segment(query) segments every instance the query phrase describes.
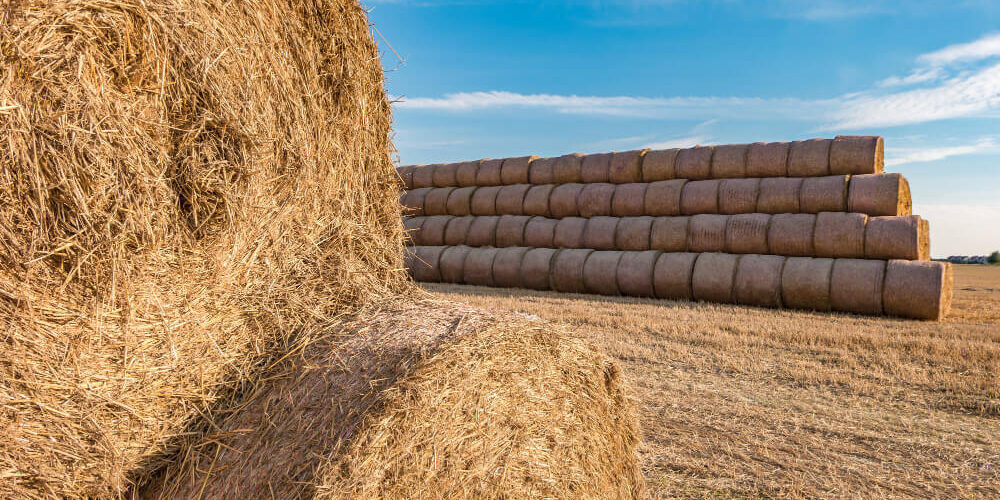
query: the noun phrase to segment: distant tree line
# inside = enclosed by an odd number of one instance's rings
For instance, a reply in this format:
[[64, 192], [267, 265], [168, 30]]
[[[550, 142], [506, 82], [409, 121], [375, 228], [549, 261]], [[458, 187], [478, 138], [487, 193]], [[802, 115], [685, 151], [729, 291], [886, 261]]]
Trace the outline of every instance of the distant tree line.
[[992, 264], [997, 265], [995, 264], [1000, 264], [1000, 251], [994, 251], [993, 253], [989, 255], [988, 260], [989, 263]]

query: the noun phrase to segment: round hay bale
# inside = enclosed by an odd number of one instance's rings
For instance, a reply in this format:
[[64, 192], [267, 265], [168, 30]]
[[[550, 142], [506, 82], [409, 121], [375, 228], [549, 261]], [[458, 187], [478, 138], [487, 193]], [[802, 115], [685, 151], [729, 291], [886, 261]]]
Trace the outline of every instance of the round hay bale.
[[849, 177], [842, 175], [812, 177], [803, 179], [799, 197], [799, 212], [804, 213], [837, 212], [847, 211], [847, 200]]
[[424, 215], [428, 216], [441, 215], [448, 215], [448, 200], [451, 194], [457, 188], [453, 187], [442, 187], [440, 188], [433, 188], [427, 192], [424, 202]]
[[519, 184], [515, 185], [510, 185], [501, 187], [495, 201], [496, 212], [500, 215], [522, 215], [524, 212], [524, 200], [528, 191], [532, 186], [528, 184]]
[[712, 160], [711, 173], [711, 177], [716, 179], [733, 178], [745, 178], [747, 170], [747, 156], [749, 145], [745, 144], [717, 145]]
[[598, 250], [614, 250], [617, 225], [621, 219], [616, 217], [599, 216], [588, 219], [584, 229], [583, 242], [583, 247]]
[[617, 152], [613, 153], [611, 160], [609, 174], [609, 182], [616, 184], [638, 183], [642, 181], [642, 177], [641, 166], [644, 156], [648, 150], [634, 150], [636, 151]]
[[815, 256], [814, 237], [817, 218], [816, 214], [778, 214], [772, 216], [768, 230], [768, 253], [776, 255], [810, 257]]
[[607, 183], [593, 183], [591, 184], [584, 184], [577, 200], [579, 211], [577, 215], [587, 218], [597, 216], [611, 216], [612, 202], [615, 192], [615, 185]]
[[419, 246], [415, 247], [409, 247], [409, 257], [407, 267], [414, 280], [418, 282], [440, 282], [442, 278], [440, 264], [440, 259], [446, 247], [438, 246]]
[[692, 293], [694, 300], [719, 303], [733, 303], [736, 272], [742, 256], [722, 253], [701, 253], [695, 263], [692, 275]]
[[478, 247], [495, 246], [495, 239], [496, 229], [499, 222], [499, 216], [475, 216], [467, 235], [466, 245], [473, 247]]
[[556, 159], [553, 173], [554, 179], [554, 183], [558, 184], [573, 183], [582, 183], [582, 164], [583, 154], [575, 153], [562, 156]]
[[756, 212], [772, 214], [795, 213], [800, 213], [799, 198], [803, 179], [799, 178], [778, 177], [761, 179]]
[[655, 218], [652, 224], [650, 238], [650, 250], [660, 250], [666, 252], [686, 252], [688, 243], [688, 235], [690, 223], [690, 217], [659, 217]]
[[912, 209], [910, 190], [907, 180], [898, 173], [889, 174], [851, 175], [848, 199], [848, 211], [853, 212], [863, 213], [873, 216], [900, 216], [911, 215]]
[[831, 279], [831, 305], [833, 310], [860, 314], [879, 315], [883, 312], [882, 300], [884, 280], [887, 262], [879, 260], [841, 259], [835, 259]]
[[928, 320], [939, 320], [944, 318], [950, 309], [954, 285], [953, 271], [950, 263], [943, 262], [890, 260], [887, 267], [884, 286], [883, 298], [884, 312], [890, 315], [908, 318]]
[[761, 178], [770, 177], [784, 177], [789, 175], [788, 170], [788, 158], [790, 146], [789, 142], [782, 142], [760, 143], [749, 144], [747, 155], [747, 177], [757, 177]]
[[931, 251], [930, 236], [929, 221], [921, 218], [920, 222], [919, 241], [919, 256], [918, 260], [929, 260], [931, 257]]
[[552, 266], [551, 285], [553, 290], [566, 293], [585, 293], [586, 289], [584, 281], [584, 268], [589, 256], [595, 251], [591, 249], [561, 249], [554, 257]]
[[627, 184], [620, 184], [616, 186], [612, 203], [611, 214], [618, 217], [632, 217], [644, 215], [644, 206], [645, 194], [649, 185], [644, 183], [631, 183]]
[[781, 256], [767, 255], [744, 255], [739, 262], [734, 288], [735, 302], [740, 304], [764, 307], [780, 307], [782, 291], [782, 273], [786, 258]]
[[554, 236], [554, 247], [559, 248], [584, 248], [584, 233], [588, 219], [576, 217], [566, 217], [568, 218], [559, 219], [556, 225]]
[[464, 267], [464, 283], [477, 286], [494, 286], [493, 270], [492, 268], [494, 260], [499, 250], [499, 248], [483, 247], [471, 249], [465, 260]]
[[553, 218], [561, 218], [575, 216], [580, 216], [579, 206], [578, 202], [580, 193], [583, 191], [584, 184], [566, 184], [556, 185], [553, 189], [549, 198], [549, 209]]
[[434, 175], [434, 171], [437, 166], [435, 163], [431, 165], [423, 165], [415, 167], [412, 174], [413, 187], [416, 189], [423, 188], [430, 188], [434, 187], [433, 177]]
[[409, 190], [414, 188], [413, 183], [413, 169], [416, 167], [412, 165], [403, 166], [397, 167], [397, 174], [399, 177], [404, 190]]
[[528, 215], [550, 217], [549, 199], [555, 186], [551, 184], [531, 186], [525, 195], [523, 205], [523, 215]]
[[831, 175], [829, 162], [832, 139], [811, 139], [803, 141], [796, 141], [791, 144], [788, 161], [788, 177], [818, 177]]
[[460, 163], [456, 169], [456, 174], [455, 174], [457, 186], [464, 187], [477, 186], [477, 177], [479, 169], [480, 161], [469, 161]]
[[441, 282], [448, 283], [455, 283], [459, 284], [464, 283], [464, 266], [465, 260], [472, 248], [465, 246], [449, 246], [444, 248], [439, 260], [440, 278]]
[[622, 295], [640, 297], [654, 297], [655, 293], [653, 276], [656, 263], [662, 252], [649, 250], [638, 252], [623, 252], [618, 265], [617, 274], [618, 289]]
[[524, 245], [528, 247], [543, 248], [554, 248], [555, 230], [559, 220], [535, 216], [530, 219], [525, 227]]
[[782, 302], [785, 307], [790, 308], [821, 311], [831, 311], [830, 288], [834, 259], [802, 257], [787, 257], [782, 273]]
[[401, 202], [403, 206], [403, 215], [420, 216], [425, 215], [424, 207], [427, 194], [434, 188], [418, 188], [405, 192], [402, 197]]
[[610, 167], [613, 154], [610, 153], [595, 154], [585, 155], [582, 160], [581, 171], [582, 183], [608, 183], [610, 180]]
[[650, 244], [652, 233], [652, 226], [654, 218], [646, 216], [639, 217], [620, 218], [616, 229], [615, 242], [615, 248], [619, 250], [632, 251], [645, 251], [650, 249]]
[[477, 218], [473, 216], [463, 216], [459, 217], [452, 217], [451, 221], [447, 224], [445, 231], [444, 243], [446, 246], [467, 245], [469, 231], [473, 222]]
[[503, 160], [501, 171], [501, 183], [505, 185], [528, 184], [530, 180], [530, 166], [532, 162], [538, 156], [521, 157], [509, 158]]
[[520, 216], [504, 215], [499, 218], [496, 228], [495, 243], [495, 247], [510, 247], [523, 246], [525, 228], [531, 216]]
[[753, 213], [756, 209], [760, 183], [761, 180], [757, 178], [748, 178], [744, 179], [725, 179], [720, 182], [719, 193], [719, 212], [723, 214], [742, 214]]
[[652, 150], [647, 152], [643, 159], [641, 167], [642, 175], [642, 182], [650, 183], [654, 182], [674, 179], [676, 178], [675, 163], [679, 148], [662, 150]]
[[433, 176], [433, 183], [435, 187], [443, 188], [444, 187], [453, 187], [457, 186], [457, 181], [456, 177], [458, 165], [457, 163], [451, 163], [447, 164], [440, 164], [434, 169]]
[[837, 136], [833, 141], [830, 151], [830, 169], [832, 174], [839, 175], [852, 175], [875, 174], [882, 172], [884, 163], [884, 148], [882, 136]]
[[497, 215], [496, 202], [501, 186], [480, 186], [474, 191], [470, 204], [470, 210], [472, 215], [482, 216], [489, 215]]
[[772, 216], [765, 214], [737, 214], [729, 217], [725, 235], [725, 252], [736, 254], [765, 254], [769, 253], [768, 240], [768, 232]]
[[553, 274], [554, 257], [559, 250], [548, 248], [530, 248], [525, 254], [522, 260], [520, 274], [521, 287], [536, 290], [549, 290], [551, 287], [550, 279]]
[[814, 237], [815, 256], [820, 257], [843, 258], [864, 258], [865, 250], [865, 228], [868, 221], [867, 215], [856, 213], [832, 212], [825, 212], [817, 215]]
[[712, 159], [715, 148], [711, 146], [697, 146], [695, 147], [683, 149], [679, 151], [675, 160], [675, 173], [677, 178], [692, 180], [701, 180], [711, 178], [711, 171]]
[[684, 179], [676, 179], [652, 182], [648, 186], [644, 198], [644, 214], [651, 216], [673, 216], [681, 214], [681, 198], [684, 186], [689, 182]]
[[520, 247], [512, 247], [508, 248], [503, 248], [498, 251], [493, 264], [493, 273], [494, 285], [498, 287], [511, 288], [518, 288], [522, 286], [520, 274], [522, 259], [530, 248]]
[[586, 259], [584, 270], [584, 285], [587, 292], [600, 295], [611, 296], [621, 295], [617, 283], [617, 270], [623, 251], [595, 251]]
[[681, 213], [686, 215], [701, 214], [718, 214], [719, 208], [719, 194], [720, 180], [710, 180], [692, 181], [685, 184], [682, 190], [681, 201]]
[[433, 216], [427, 216], [421, 228], [421, 244], [424, 246], [443, 246], [445, 239], [446, 229], [453, 217], [445, 215], [437, 215]]
[[725, 215], [700, 214], [692, 216], [690, 220], [688, 249], [693, 252], [721, 252], [725, 250], [726, 242], [726, 236], [728, 221], [730, 216]]
[[425, 219], [422, 215], [418, 217], [403, 217], [402, 221], [403, 221], [404, 230], [406, 233], [406, 239], [405, 243], [412, 246], [422, 245], [420, 231]]
[[553, 184], [555, 181], [554, 172], [554, 168], [557, 158], [537, 158], [531, 161], [529, 168], [529, 183], [534, 185]]
[[453, 190], [449, 195], [446, 206], [446, 210], [449, 215], [460, 216], [468, 216], [471, 212], [471, 203], [472, 197], [477, 188], [475, 187], [461, 187]]
[[476, 186], [498, 186], [502, 185], [502, 171], [503, 159], [484, 159], [479, 162], [476, 174]]
[[692, 300], [692, 279], [694, 266], [700, 254], [694, 253], [663, 253], [658, 257], [654, 270], [654, 286], [655, 296], [660, 299], [683, 300]]
[[868, 221], [865, 231], [864, 257], [868, 259], [876, 259], [929, 260], [927, 226], [922, 218], [916, 215], [895, 217], [891, 216], [871, 217]]

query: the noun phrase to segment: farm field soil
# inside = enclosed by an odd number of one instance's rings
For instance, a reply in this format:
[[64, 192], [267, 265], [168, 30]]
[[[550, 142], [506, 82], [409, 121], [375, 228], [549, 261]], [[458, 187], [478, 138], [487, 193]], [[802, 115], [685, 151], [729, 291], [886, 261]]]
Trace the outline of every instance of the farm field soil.
[[1000, 266], [957, 266], [955, 299], [951, 315], [940, 323], [706, 304], [447, 285], [423, 284], [433, 295], [484, 307], [520, 311], [571, 326], [618, 360], [638, 406], [642, 437], [640, 456], [652, 497], [706, 498], [1000, 498]]

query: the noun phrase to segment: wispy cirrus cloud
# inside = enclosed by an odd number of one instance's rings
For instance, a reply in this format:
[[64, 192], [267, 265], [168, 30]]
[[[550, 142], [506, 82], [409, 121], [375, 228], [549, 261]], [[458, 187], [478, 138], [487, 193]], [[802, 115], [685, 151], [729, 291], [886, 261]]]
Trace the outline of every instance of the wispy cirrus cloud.
[[885, 162], [887, 166], [896, 166], [906, 164], [936, 161], [952, 157], [979, 154], [995, 154], [1000, 153], [1000, 144], [995, 137], [983, 137], [969, 143], [941, 146], [917, 147], [901, 147], [889, 148], [886, 152]]

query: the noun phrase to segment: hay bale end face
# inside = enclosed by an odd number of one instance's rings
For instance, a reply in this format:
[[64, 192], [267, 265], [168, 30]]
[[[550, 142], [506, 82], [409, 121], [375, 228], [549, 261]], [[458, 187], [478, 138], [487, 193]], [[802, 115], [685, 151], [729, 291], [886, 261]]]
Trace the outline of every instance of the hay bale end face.
[[464, 283], [470, 285], [491, 287], [495, 284], [493, 273], [493, 263], [499, 249], [486, 247], [487, 248], [477, 248], [471, 249], [464, 262]]
[[615, 243], [616, 249], [626, 251], [645, 251], [650, 249], [650, 244], [652, 232], [652, 226], [654, 219], [651, 217], [644, 216], [642, 217], [632, 217], [620, 219], [616, 228]]
[[696, 146], [696, 147], [684, 149], [678, 152], [675, 162], [675, 171], [677, 178], [693, 180], [700, 180], [709, 179], [711, 175], [712, 158], [715, 148], [710, 146]]
[[477, 186], [477, 178], [480, 161], [468, 161], [459, 164], [456, 170], [456, 184], [460, 187], [466, 187]]
[[470, 210], [472, 215], [482, 216], [489, 215], [498, 215], [496, 209], [496, 200], [499, 194], [501, 187], [497, 186], [482, 186], [477, 188], [473, 194], [470, 204]]
[[719, 196], [720, 180], [711, 179], [687, 182], [683, 187], [681, 197], [681, 213], [686, 215], [703, 214], [719, 214]]
[[918, 215], [897, 217], [887, 216], [870, 218], [865, 229], [865, 240], [864, 257], [868, 259], [878, 259], [929, 260], [929, 237], [927, 233], [928, 227], [925, 221]]
[[520, 271], [523, 259], [529, 248], [523, 247], [511, 247], [509, 248], [503, 248], [498, 251], [493, 264], [493, 272], [494, 286], [509, 288], [516, 288], [522, 286]]
[[695, 264], [700, 254], [694, 253], [663, 253], [658, 257], [654, 270], [654, 290], [656, 298], [676, 300], [692, 300], [693, 296], [692, 287], [692, 277]]
[[467, 245], [475, 247], [495, 246], [495, 236], [496, 230], [499, 220], [499, 216], [475, 216], [467, 235]]
[[642, 182], [649, 183], [660, 181], [676, 179], [675, 160], [680, 149], [674, 148], [675, 149], [657, 150], [652, 150], [647, 152], [643, 159], [641, 167], [642, 175]]
[[856, 175], [850, 178], [848, 201], [848, 211], [853, 212], [863, 213], [873, 216], [900, 216], [911, 215], [912, 209], [910, 189], [907, 180], [899, 174], [886, 174]]
[[836, 176], [813, 177], [803, 179], [799, 199], [799, 210], [803, 213], [838, 212], [843, 212], [847, 210], [847, 200], [849, 177], [844, 175], [834, 175]]
[[830, 295], [832, 309], [836, 311], [870, 315], [881, 315], [883, 310], [882, 300], [886, 261], [853, 259], [835, 259], [831, 279]]
[[559, 220], [535, 216], [530, 219], [526, 225], [524, 235], [524, 245], [528, 247], [541, 248], [553, 248], [555, 245], [555, 230]]
[[788, 162], [788, 177], [814, 177], [827, 176], [831, 174], [829, 165], [830, 151], [832, 140], [828, 139], [809, 139], [811, 140], [793, 142], [790, 147]]
[[588, 220], [583, 218], [575, 217], [566, 217], [568, 218], [559, 219], [556, 225], [553, 241], [556, 248], [565, 248], [576, 249], [584, 247], [584, 233]]
[[908, 318], [928, 320], [941, 320], [949, 313], [953, 294], [954, 284], [953, 270], [950, 263], [921, 261], [892, 260], [887, 264], [883, 295], [884, 312], [890, 315]]
[[788, 176], [788, 165], [789, 143], [785, 142], [774, 142], [770, 143], [756, 143], [749, 145], [747, 155], [747, 177], [781, 177]]
[[621, 219], [616, 217], [610, 217], [601, 216], [588, 219], [584, 229], [583, 242], [583, 247], [598, 250], [614, 250], [617, 227]]
[[832, 143], [830, 153], [830, 165], [832, 174], [849, 175], [877, 174], [882, 172], [884, 163], [884, 146], [882, 137], [876, 136], [837, 136]]
[[575, 183], [582, 183], [582, 167], [583, 155], [578, 153], [573, 154], [563, 155], [557, 159], [554, 165], [554, 184]]
[[786, 258], [781, 256], [767, 255], [744, 255], [739, 261], [734, 287], [734, 300], [740, 304], [764, 307], [780, 307], [782, 292], [782, 273]]
[[468, 216], [471, 212], [471, 199], [477, 187], [461, 187], [453, 190], [450, 194], [447, 201], [446, 211], [449, 215], [460, 216]]
[[650, 249], [668, 252], [686, 252], [689, 239], [688, 236], [690, 224], [690, 217], [656, 217], [652, 224], [650, 238]]
[[735, 144], [733, 145], [724, 145], [716, 146], [712, 161], [711, 174], [712, 178], [718, 179], [735, 178], [743, 178], [747, 177], [747, 154], [749, 145], [745, 144]]
[[498, 223], [496, 227], [495, 242], [495, 247], [515, 247], [524, 245], [524, 234], [526, 226], [531, 217], [525, 216], [504, 215], [499, 217]]
[[411, 247], [410, 253], [413, 257], [410, 263], [409, 269], [412, 276], [417, 282], [440, 282], [442, 278], [440, 264], [440, 259], [445, 248], [441, 246], [421, 246], [417, 247]]
[[581, 190], [577, 201], [579, 213], [573, 215], [578, 215], [586, 218], [598, 216], [610, 216], [612, 212], [612, 203], [615, 192], [615, 185], [608, 183], [592, 183], [590, 184], [584, 184]]
[[532, 186], [528, 184], [519, 184], [513, 185], [503, 186], [498, 192], [495, 202], [496, 212], [500, 215], [520, 215], [524, 214], [524, 200], [527, 193]]
[[815, 255], [814, 238], [817, 216], [813, 214], [778, 214], [772, 216], [768, 230], [768, 253], [777, 255], [810, 257]]
[[525, 195], [523, 203], [523, 215], [527, 215], [547, 217], [551, 216], [549, 205], [550, 196], [555, 186], [551, 184], [543, 185], [531, 186]]
[[416, 167], [413, 165], [403, 166], [397, 167], [397, 174], [404, 189], [409, 190], [414, 188], [413, 183], [413, 169]]
[[421, 238], [420, 231], [426, 217], [403, 217], [403, 222], [404, 230], [406, 233], [406, 243], [411, 246], [415, 246], [420, 245]]
[[831, 305], [830, 295], [832, 272], [835, 259], [802, 257], [787, 257], [782, 274], [782, 300], [784, 307], [820, 311], [831, 311]]
[[589, 256], [595, 251], [590, 249], [564, 249], [555, 254], [552, 270], [551, 281], [552, 289], [566, 293], [586, 293], [586, 288], [584, 282], [584, 266]]
[[695, 263], [692, 279], [692, 292], [694, 300], [721, 303], [733, 303], [736, 273], [741, 256], [737, 255], [721, 253], [701, 253]]
[[525, 254], [522, 260], [520, 275], [520, 280], [523, 287], [535, 290], [549, 290], [551, 287], [551, 278], [553, 274], [553, 270], [554, 258], [558, 250], [547, 248], [531, 248]]
[[724, 214], [745, 214], [755, 212], [759, 193], [760, 179], [756, 178], [748, 178], [746, 179], [726, 179], [721, 181], [719, 195], [719, 213]]
[[433, 165], [423, 165], [415, 167], [412, 174], [412, 178], [413, 188], [417, 189], [422, 188], [429, 188], [434, 187], [433, 177], [435, 169], [437, 165], [431, 164]]
[[506, 185], [528, 184], [530, 181], [530, 163], [538, 157], [532, 156], [527, 157], [521, 157], [507, 158], [503, 160], [501, 168], [501, 184]]
[[471, 225], [476, 218], [473, 216], [464, 216], [462, 217], [452, 217], [445, 230], [444, 245], [448, 246], [463, 245], [467, 244], [469, 232]]
[[611, 215], [618, 217], [635, 217], [645, 215], [644, 210], [644, 202], [648, 184], [642, 183], [631, 183], [627, 184], [620, 184], [616, 186], [612, 204]]
[[817, 215], [814, 238], [815, 255], [819, 257], [846, 258], [864, 258], [865, 250], [865, 228], [869, 218], [866, 214], [837, 212], [825, 212]]
[[427, 216], [421, 228], [421, 243], [426, 246], [443, 246], [445, 241], [446, 230], [453, 217], [445, 215]]
[[602, 153], [600, 154], [592, 154], [584, 156], [582, 160], [581, 175], [583, 183], [606, 183], [610, 182], [610, 171], [611, 161], [613, 153]]
[[464, 283], [465, 278], [464, 271], [465, 260], [472, 248], [465, 246], [451, 246], [449, 247], [444, 247], [439, 260], [440, 281], [446, 283], [454, 283], [459, 284]]
[[800, 192], [803, 182], [803, 178], [778, 177], [761, 179], [757, 204], [757, 212], [771, 214], [800, 213]]
[[440, 164], [433, 170], [433, 185], [438, 188], [449, 187], [453, 187], [457, 186], [457, 180], [456, 176], [458, 165], [457, 163], [451, 163], [447, 164]]
[[529, 183], [534, 185], [555, 184], [554, 167], [558, 158], [537, 158], [532, 160], [529, 166]]
[[619, 291], [622, 295], [640, 297], [654, 297], [655, 293], [653, 277], [656, 263], [661, 253], [657, 251], [647, 251], [635, 252], [629, 251], [623, 253], [619, 262], [617, 272], [617, 281]]
[[768, 231], [772, 216], [765, 214], [740, 214], [730, 216], [725, 231], [725, 252], [739, 254], [768, 254]]
[[726, 230], [730, 216], [724, 215], [701, 214], [692, 216], [690, 220], [690, 224], [688, 232], [688, 250], [694, 252], [721, 252], [725, 250], [726, 242]]
[[554, 187], [549, 200], [549, 208], [552, 217], [557, 218], [571, 217], [580, 216], [579, 205], [579, 197], [585, 186], [584, 184], [562, 184]]
[[420, 216], [425, 215], [424, 207], [427, 193], [433, 188], [426, 187], [407, 191], [402, 195], [401, 202], [403, 206], [403, 215]]
[[655, 216], [675, 216], [681, 214], [681, 201], [683, 188], [689, 181], [682, 179], [669, 180], [650, 182], [644, 196], [644, 215]]
[[642, 177], [641, 166], [643, 158], [648, 150], [635, 150], [637, 151], [616, 152], [612, 154], [609, 173], [609, 182], [616, 184], [638, 183], [642, 181]]
[[476, 186], [498, 186], [502, 185], [502, 173], [503, 159], [485, 159], [480, 161], [478, 167], [476, 175]]
[[587, 292], [600, 295], [615, 296], [620, 294], [617, 282], [617, 271], [623, 252], [619, 251], [595, 251], [587, 258], [584, 269], [584, 285]]
[[424, 203], [424, 215], [429, 216], [448, 215], [448, 200], [451, 194], [457, 188], [453, 187], [440, 187], [434, 188], [427, 192]]

